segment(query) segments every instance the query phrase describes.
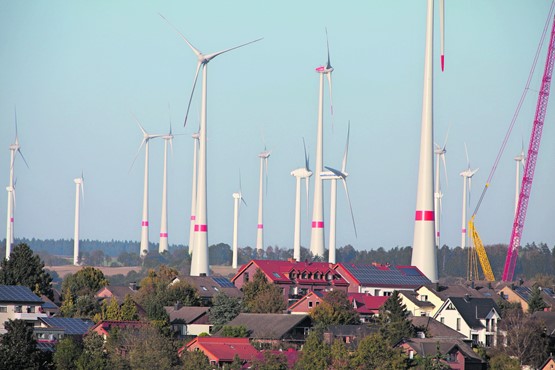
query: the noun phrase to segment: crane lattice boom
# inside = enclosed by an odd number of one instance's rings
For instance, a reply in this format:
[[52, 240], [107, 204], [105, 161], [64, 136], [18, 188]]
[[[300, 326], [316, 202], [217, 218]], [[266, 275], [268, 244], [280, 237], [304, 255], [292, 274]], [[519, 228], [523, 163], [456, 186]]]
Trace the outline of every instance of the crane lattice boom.
[[518, 248], [519, 248], [529, 200], [537, 158], [540, 146], [542, 133], [549, 97], [550, 88], [555, 58], [555, 16], [554, 19], [548, 48], [544, 73], [542, 80], [541, 88], [539, 92], [535, 116], [529, 144], [528, 155], [524, 171], [519, 199], [512, 230], [511, 238], [508, 250], [502, 277], [503, 281], [512, 281], [518, 256]]

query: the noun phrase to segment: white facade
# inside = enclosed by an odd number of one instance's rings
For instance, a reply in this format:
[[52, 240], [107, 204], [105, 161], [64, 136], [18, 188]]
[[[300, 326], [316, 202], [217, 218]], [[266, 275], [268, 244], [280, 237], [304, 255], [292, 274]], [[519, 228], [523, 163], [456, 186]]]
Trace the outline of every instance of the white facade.
[[4, 328], [4, 323], [11, 319], [12, 320], [23, 320], [27, 321], [35, 326], [38, 325], [38, 321], [39, 317], [47, 317], [47, 314], [42, 312], [40, 308], [42, 303], [34, 303], [12, 302], [0, 302], [0, 334], [6, 333], [6, 330]]

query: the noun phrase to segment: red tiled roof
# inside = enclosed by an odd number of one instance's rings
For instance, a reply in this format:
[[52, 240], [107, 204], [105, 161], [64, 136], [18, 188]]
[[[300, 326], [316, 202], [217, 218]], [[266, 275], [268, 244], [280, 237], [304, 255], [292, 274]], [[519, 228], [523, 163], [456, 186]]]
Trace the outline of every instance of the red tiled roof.
[[[334, 269], [334, 264], [323, 262], [307, 262], [276, 260], [251, 260], [250, 262], [242, 266], [237, 273], [231, 280], [233, 282], [249, 267], [254, 264], [274, 283], [289, 283], [293, 281], [289, 276], [293, 271], [297, 274], [305, 272], [310, 273], [312, 277], [316, 271], [321, 275], [318, 279], [311, 278], [309, 279], [298, 279], [297, 282], [304, 284], [311, 284], [318, 283], [327, 284], [326, 273], [329, 272], [334, 275], [337, 275]], [[348, 284], [341, 276], [337, 279], [333, 279], [331, 282], [335, 285], [346, 285]]]
[[378, 313], [380, 308], [387, 301], [389, 297], [385, 296], [372, 296], [368, 294], [364, 293], [349, 293], [348, 296], [350, 302], [353, 303], [353, 300], [356, 301], [356, 311], [361, 314], [373, 314]]
[[197, 337], [190, 342], [184, 347], [180, 349], [180, 354], [185, 348], [189, 349], [192, 345], [196, 344], [214, 357], [218, 359], [219, 362], [232, 362], [235, 355], [238, 355], [241, 360], [249, 361], [257, 355], [258, 351], [253, 347], [248, 338], [213, 337]]

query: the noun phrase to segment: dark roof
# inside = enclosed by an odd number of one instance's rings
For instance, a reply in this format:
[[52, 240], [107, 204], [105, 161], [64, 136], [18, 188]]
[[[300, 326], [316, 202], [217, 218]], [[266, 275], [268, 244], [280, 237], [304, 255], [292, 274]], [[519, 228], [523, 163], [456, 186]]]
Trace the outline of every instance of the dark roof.
[[43, 304], [41, 306], [43, 309], [53, 311], [51, 310], [58, 311], [59, 309], [59, 307], [54, 303], [46, 296], [45, 295], [41, 295], [41, 299], [43, 302]]
[[33, 303], [42, 304], [43, 302], [40, 297], [33, 293], [29, 288], [24, 286], [8, 285], [0, 285], [0, 302], [7, 303]]
[[423, 301], [418, 299], [416, 293], [408, 291], [400, 291], [399, 294], [402, 294], [406, 299], [410, 301], [417, 306], [422, 308], [423, 307], [434, 307], [436, 306], [432, 303], [428, 301]]
[[495, 309], [497, 313], [500, 313], [499, 308], [493, 299], [489, 298], [458, 297], [450, 297], [448, 300], [453, 303], [453, 304], [466, 323], [472, 328], [482, 328], [483, 326], [480, 320], [486, 317], [492, 309]]
[[373, 333], [375, 333], [379, 330], [377, 326], [359, 325], [330, 325], [325, 331], [325, 333], [329, 333], [335, 337], [353, 337], [355, 336], [361, 338], [365, 337]]
[[[245, 326], [249, 332], [249, 338], [260, 339], [281, 339], [287, 337], [288, 333], [296, 327], [301, 325], [306, 326], [311, 326], [311, 321], [309, 315], [299, 314], [268, 314], [242, 313], [225, 325], [230, 326]], [[214, 336], [218, 336], [217, 332]]]
[[177, 306], [168, 306], [164, 308], [168, 314], [171, 323], [178, 322], [188, 324], [193, 322], [200, 317], [208, 313], [210, 307], [185, 306], [175, 307]]
[[426, 284], [425, 287], [436, 294], [440, 298], [444, 301], [450, 297], [463, 297], [468, 294], [471, 297], [484, 298], [485, 296], [477, 290], [465, 285], [460, 284], [452, 285]]
[[402, 343], [405, 343], [415, 350], [416, 353], [421, 356], [434, 356], [437, 352], [439, 345], [439, 350], [443, 356], [444, 355], [451, 353], [455, 350], [460, 351], [467, 361], [483, 362], [479, 355], [474, 352], [470, 346], [460, 339], [443, 339], [440, 341], [433, 338], [410, 338], [408, 339], [403, 339], [397, 346]]
[[64, 335], [85, 335], [88, 331], [94, 324], [91, 320], [85, 319], [74, 318], [52, 317], [41, 317], [38, 319], [45, 323], [48, 327], [53, 328], [60, 328], [64, 330]]
[[138, 292], [137, 290], [133, 289], [128, 285], [116, 285], [112, 286], [107, 286], [100, 289], [97, 293], [97, 294], [101, 292], [103, 290], [107, 290], [111, 292], [113, 297], [114, 297], [120, 305], [124, 302], [126, 296], [129, 295], [133, 296], [134, 295]]
[[214, 297], [219, 293], [224, 293], [230, 297], [242, 298], [242, 292], [236, 287], [225, 277], [211, 276], [179, 276], [173, 280], [175, 281], [186, 282], [197, 289], [198, 293], [201, 298], [209, 299]]
[[417, 329], [422, 329], [426, 331], [427, 337], [438, 338], [448, 338], [465, 339], [466, 336], [438, 321], [428, 316], [409, 316], [408, 318]]
[[547, 334], [552, 335], [555, 333], [555, 312], [553, 311], [537, 311], [532, 314], [532, 317], [534, 317], [540, 320], [544, 323], [547, 333]]
[[416, 266], [409, 266], [382, 264], [375, 263], [371, 264], [361, 264], [339, 263], [337, 266], [342, 268], [349, 275], [360, 285], [365, 286], [372, 286], [391, 287], [415, 289], [423, 285], [432, 283]]

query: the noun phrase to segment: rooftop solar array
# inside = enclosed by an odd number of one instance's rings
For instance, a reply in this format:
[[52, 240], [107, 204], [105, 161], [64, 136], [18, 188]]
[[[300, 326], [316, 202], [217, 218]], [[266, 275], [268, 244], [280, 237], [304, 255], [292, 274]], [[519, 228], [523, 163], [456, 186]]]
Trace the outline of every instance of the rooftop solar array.
[[28, 287], [22, 286], [0, 285], [0, 302], [11, 302], [15, 303], [17, 302], [26, 303], [42, 303], [41, 298], [34, 294]]
[[50, 327], [55, 327], [64, 329], [64, 335], [83, 335], [88, 332], [89, 328], [94, 325], [93, 321], [74, 318], [49, 317], [51, 318], [42, 318], [40, 319]]
[[428, 278], [416, 269], [409, 267], [404, 267], [398, 268], [392, 265], [387, 268], [383, 268], [383, 265], [379, 268], [373, 265], [364, 265], [342, 264], [342, 266], [358, 280], [362, 285], [393, 286], [419, 286], [429, 284], [431, 283]]
[[226, 288], [231, 287], [231, 288], [236, 286], [235, 285], [225, 277], [212, 277], [213, 280], [222, 287]]

